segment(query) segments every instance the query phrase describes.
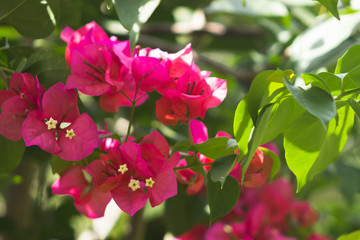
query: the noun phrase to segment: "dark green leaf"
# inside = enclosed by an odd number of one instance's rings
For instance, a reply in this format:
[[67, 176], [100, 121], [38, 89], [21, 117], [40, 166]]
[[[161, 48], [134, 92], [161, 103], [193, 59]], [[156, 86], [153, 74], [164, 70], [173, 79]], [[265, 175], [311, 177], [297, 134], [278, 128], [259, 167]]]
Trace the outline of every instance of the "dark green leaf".
[[227, 156], [215, 159], [211, 167], [211, 171], [209, 173], [210, 177], [213, 182], [217, 182], [218, 180], [221, 184], [221, 186], [222, 188], [224, 183], [226, 179], [226, 178], [230, 172], [237, 161], [237, 156], [235, 155], [231, 155]]
[[319, 119], [323, 125], [324, 128], [326, 128], [329, 121], [336, 116], [336, 107], [335, 102], [333, 98], [329, 93], [318, 87], [309, 85], [305, 86], [303, 80], [299, 78], [292, 84], [284, 77], [284, 82], [286, 86], [289, 91], [301, 106], [303, 107], [310, 113]]
[[317, 1], [324, 5], [333, 15], [334, 16], [339, 20], [340, 20], [340, 19], [337, 7], [338, 3], [338, 0], [315, 0]]
[[182, 140], [177, 142], [173, 145], [172, 150], [172, 152], [190, 150], [192, 149], [192, 146], [189, 140]]
[[17, 141], [11, 141], [2, 136], [0, 136], [0, 151], [1, 155], [0, 168], [0, 174], [8, 173], [15, 169], [20, 163], [22, 159], [25, 148], [25, 144], [24, 144], [23, 140]]
[[360, 169], [353, 167], [355, 166], [350, 166], [346, 164], [339, 162], [336, 165], [336, 170], [340, 178], [340, 189], [342, 193], [349, 203], [350, 203], [354, 200], [354, 196], [360, 191], [360, 185], [358, 184], [348, 184], [358, 182], [360, 181]]
[[232, 176], [228, 176], [225, 181], [222, 188], [220, 182], [213, 182], [210, 177], [211, 169], [207, 175], [207, 183], [206, 187], [207, 195], [210, 211], [210, 222], [212, 222], [219, 217], [224, 216], [231, 211], [238, 199], [240, 194], [240, 188], [238, 183]]
[[284, 141], [285, 155], [286, 161], [290, 169], [295, 175], [297, 178], [297, 192], [306, 184], [307, 180], [307, 176], [311, 168], [315, 162], [319, 155], [322, 146], [326, 136], [326, 130], [322, 126], [321, 120], [306, 112], [296, 120], [285, 130], [284, 135]]
[[133, 48], [135, 46], [139, 35], [141, 26], [148, 20], [159, 4], [161, 0], [138, 0], [136, 1], [132, 0], [115, 0], [114, 4], [116, 12], [122, 25], [129, 30], [130, 37], [130, 41]]
[[247, 94], [240, 102], [237, 107], [235, 113], [233, 125], [234, 133], [234, 135], [237, 141], [240, 153], [240, 159], [247, 154], [248, 150], [248, 143], [250, 139], [250, 135], [252, 130], [254, 126], [250, 115], [248, 111], [247, 102]]
[[30, 38], [42, 38], [47, 36], [54, 30], [59, 12], [60, 1], [58, 0], [45, 1], [33, 0], [14, 1], [0, 0], [0, 5], [2, 9], [0, 12], [0, 22], [6, 22], [14, 27], [23, 35]]
[[200, 144], [195, 144], [194, 147], [196, 151], [204, 155], [209, 158], [214, 159], [229, 155], [234, 154], [234, 152], [237, 147], [237, 143], [235, 139], [230, 139], [226, 137], [216, 137], [212, 138], [211, 138], [204, 142]]
[[175, 196], [166, 200], [165, 203], [165, 212], [167, 229], [176, 236], [188, 231], [196, 224], [204, 223], [208, 221], [208, 214], [206, 214], [205, 209], [206, 203], [207, 205], [206, 199], [199, 195], [188, 195], [186, 192], [185, 186], [180, 184], [178, 187], [178, 194]]

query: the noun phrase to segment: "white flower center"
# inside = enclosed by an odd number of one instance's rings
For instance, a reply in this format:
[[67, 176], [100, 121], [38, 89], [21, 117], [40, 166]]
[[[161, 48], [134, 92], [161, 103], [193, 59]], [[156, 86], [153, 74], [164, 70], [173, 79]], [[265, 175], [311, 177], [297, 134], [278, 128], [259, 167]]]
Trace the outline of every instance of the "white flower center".
[[51, 116], [50, 119], [45, 122], [46, 126], [47, 124], [48, 130], [55, 129], [56, 129], [56, 124], [57, 126], [58, 121], [53, 119]]
[[132, 191], [135, 191], [140, 188], [140, 184], [139, 180], [131, 179], [128, 185], [128, 187], [132, 189]]

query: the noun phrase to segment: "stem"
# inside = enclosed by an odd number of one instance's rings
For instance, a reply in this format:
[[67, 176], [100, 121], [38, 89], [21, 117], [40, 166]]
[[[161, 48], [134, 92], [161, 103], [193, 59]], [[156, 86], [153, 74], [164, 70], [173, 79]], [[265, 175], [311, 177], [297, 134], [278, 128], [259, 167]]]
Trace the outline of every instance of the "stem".
[[[130, 134], [131, 126], [133, 121], [135, 109], [135, 106], [136, 102], [134, 101], [132, 101], [132, 104], [130, 116], [129, 123], [126, 136], [125, 141], [126, 143], [128, 139]], [[136, 99], [136, 92], [135, 95], [134, 99]]]
[[349, 91], [345, 91], [338, 95], [334, 97], [335, 100], [339, 100], [343, 97], [354, 93], [360, 93], [360, 88], [356, 88], [358, 89], [354, 89]]
[[131, 228], [130, 232], [126, 238], [124, 239], [127, 240], [140, 240], [144, 239], [144, 238], [146, 227], [145, 223], [143, 218], [144, 208], [142, 208], [133, 216], [131, 218]]

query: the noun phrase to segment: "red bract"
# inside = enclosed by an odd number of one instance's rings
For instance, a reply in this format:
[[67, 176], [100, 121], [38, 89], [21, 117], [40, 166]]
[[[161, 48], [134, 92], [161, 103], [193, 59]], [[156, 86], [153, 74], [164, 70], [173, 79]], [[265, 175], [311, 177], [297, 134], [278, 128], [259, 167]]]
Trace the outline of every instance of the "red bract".
[[38, 80], [34, 78], [31, 74], [25, 73], [13, 73], [10, 80], [9, 90], [0, 91], [0, 104], [1, 108], [0, 121], [0, 134], [11, 140], [16, 141], [22, 138], [21, 131], [23, 123], [29, 113], [36, 109], [38, 109], [44, 92], [45, 91], [44, 87], [39, 84]]
[[91, 44], [102, 43], [108, 41], [109, 39], [107, 35], [101, 27], [95, 22], [90, 22], [81, 28], [75, 31], [69, 27], [66, 27], [61, 33], [61, 39], [67, 42], [67, 46], [65, 54], [66, 61], [70, 65], [71, 58], [72, 52], [74, 47], [87, 45]]
[[80, 160], [91, 154], [98, 145], [98, 134], [97, 127], [93, 120], [85, 113], [80, 115], [77, 104], [77, 91], [66, 89], [63, 84], [59, 83], [50, 88], [44, 95], [42, 102], [42, 110], [37, 110], [30, 113], [23, 124], [22, 133], [26, 146], [37, 145], [44, 150], [57, 156], [65, 160], [74, 161]]
[[190, 120], [199, 117], [203, 118], [207, 109], [218, 106], [223, 101], [226, 96], [227, 90], [226, 85], [226, 81], [218, 78], [208, 77], [208, 73], [200, 72], [199, 68], [194, 64], [192, 64], [191, 69], [176, 80], [175, 86], [171, 89], [166, 90], [162, 94], [162, 98], [156, 102], [156, 116], [161, 122], [167, 125], [176, 125], [178, 121], [185, 123]]
[[164, 137], [156, 131], [142, 138], [139, 144], [132, 142], [128, 142], [122, 143], [118, 149], [114, 148], [110, 148], [108, 158], [104, 158], [94, 161], [88, 165], [87, 170], [93, 177], [94, 181], [102, 191], [110, 191], [113, 198], [120, 208], [125, 212], [131, 215], [135, 214], [139, 209], [143, 208], [149, 198], [152, 207], [159, 205], [168, 198], [174, 196], [177, 192], [176, 177], [172, 169], [178, 162], [180, 156], [177, 152], [169, 158], [169, 147]]
[[66, 170], [51, 186], [53, 194], [64, 194], [71, 195], [75, 200], [74, 204], [78, 211], [86, 216], [90, 218], [98, 218], [103, 216], [105, 209], [107, 205], [110, 201], [111, 197], [110, 193], [106, 193], [99, 191], [98, 187], [94, 185], [91, 181], [87, 180], [84, 174], [88, 174], [85, 171], [83, 166], [75, 166]]

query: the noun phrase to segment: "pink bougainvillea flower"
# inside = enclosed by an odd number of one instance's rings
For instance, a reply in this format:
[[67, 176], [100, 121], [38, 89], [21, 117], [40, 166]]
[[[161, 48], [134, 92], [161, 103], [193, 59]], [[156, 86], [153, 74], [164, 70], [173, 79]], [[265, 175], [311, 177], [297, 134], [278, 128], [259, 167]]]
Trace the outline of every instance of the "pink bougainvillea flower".
[[313, 210], [308, 202], [294, 202], [291, 206], [290, 213], [293, 219], [302, 227], [310, 227], [315, 223], [318, 218], [318, 213]]
[[53, 194], [64, 194], [71, 195], [75, 200], [74, 202], [75, 206], [79, 212], [90, 218], [98, 218], [103, 216], [106, 206], [110, 202], [111, 198], [111, 194], [109, 193], [99, 191], [97, 186], [87, 180], [84, 174], [89, 174], [85, 172], [84, 167], [77, 165], [66, 170], [51, 186]]
[[[112, 50], [109, 50], [106, 46], [97, 44], [90, 44], [74, 48], [73, 51], [70, 64], [72, 74], [67, 79], [67, 87], [71, 88], [75, 88], [87, 95], [97, 96], [106, 93], [111, 88], [119, 90], [124, 86], [124, 79], [128, 72], [119, 59]], [[124, 42], [119, 42], [118, 45], [123, 45], [121, 50], [128, 52], [129, 45], [128, 40]]]
[[67, 89], [63, 84], [58, 83], [45, 92], [42, 101], [42, 110], [36, 110], [30, 113], [23, 124], [22, 133], [26, 146], [37, 145], [44, 150], [57, 156], [65, 160], [74, 161], [80, 160], [91, 154], [98, 145], [98, 132], [97, 127], [93, 120], [85, 113], [80, 115], [77, 104], [77, 92], [71, 89]]
[[162, 94], [162, 98], [156, 102], [156, 116], [161, 122], [167, 125], [176, 125], [178, 121], [185, 123], [190, 120], [198, 117], [203, 118], [207, 109], [218, 106], [224, 99], [227, 92], [226, 81], [224, 80], [212, 77], [208, 77], [208, 73], [202, 73], [198, 67], [192, 63], [191, 70], [187, 72], [178, 79], [176, 81], [174, 88], [166, 90]]
[[110, 191], [113, 198], [119, 207], [125, 212], [131, 215], [135, 214], [139, 209], [143, 208], [149, 199], [152, 207], [159, 205], [168, 198], [174, 196], [177, 192], [177, 188], [176, 177], [173, 171], [173, 168], [179, 160], [181, 154], [175, 153], [169, 158], [169, 146], [165, 139], [158, 131], [149, 134], [142, 139], [139, 144], [132, 142], [126, 142], [121, 144], [118, 149], [114, 148], [112, 152], [109, 151], [109, 158], [96, 160], [88, 165], [87, 170], [92, 176], [94, 181], [102, 191]]
[[36, 109], [38, 109], [44, 92], [45, 91], [44, 87], [40, 85], [37, 79], [30, 74], [26, 73], [13, 73], [10, 80], [9, 90], [0, 91], [0, 104], [1, 108], [0, 121], [0, 134], [11, 140], [16, 141], [21, 139], [21, 133], [22, 125], [29, 113]]
[[68, 43], [67, 44], [65, 55], [66, 60], [69, 65], [71, 60], [72, 51], [74, 47], [87, 45], [107, 42], [109, 39], [107, 35], [101, 27], [95, 22], [90, 22], [84, 26], [79, 29], [75, 31], [69, 27], [67, 27], [62, 31], [60, 36], [62, 40], [63, 40]]
[[306, 239], [307, 240], [330, 240], [332, 239], [326, 236], [315, 233], [313, 233], [309, 235]]

